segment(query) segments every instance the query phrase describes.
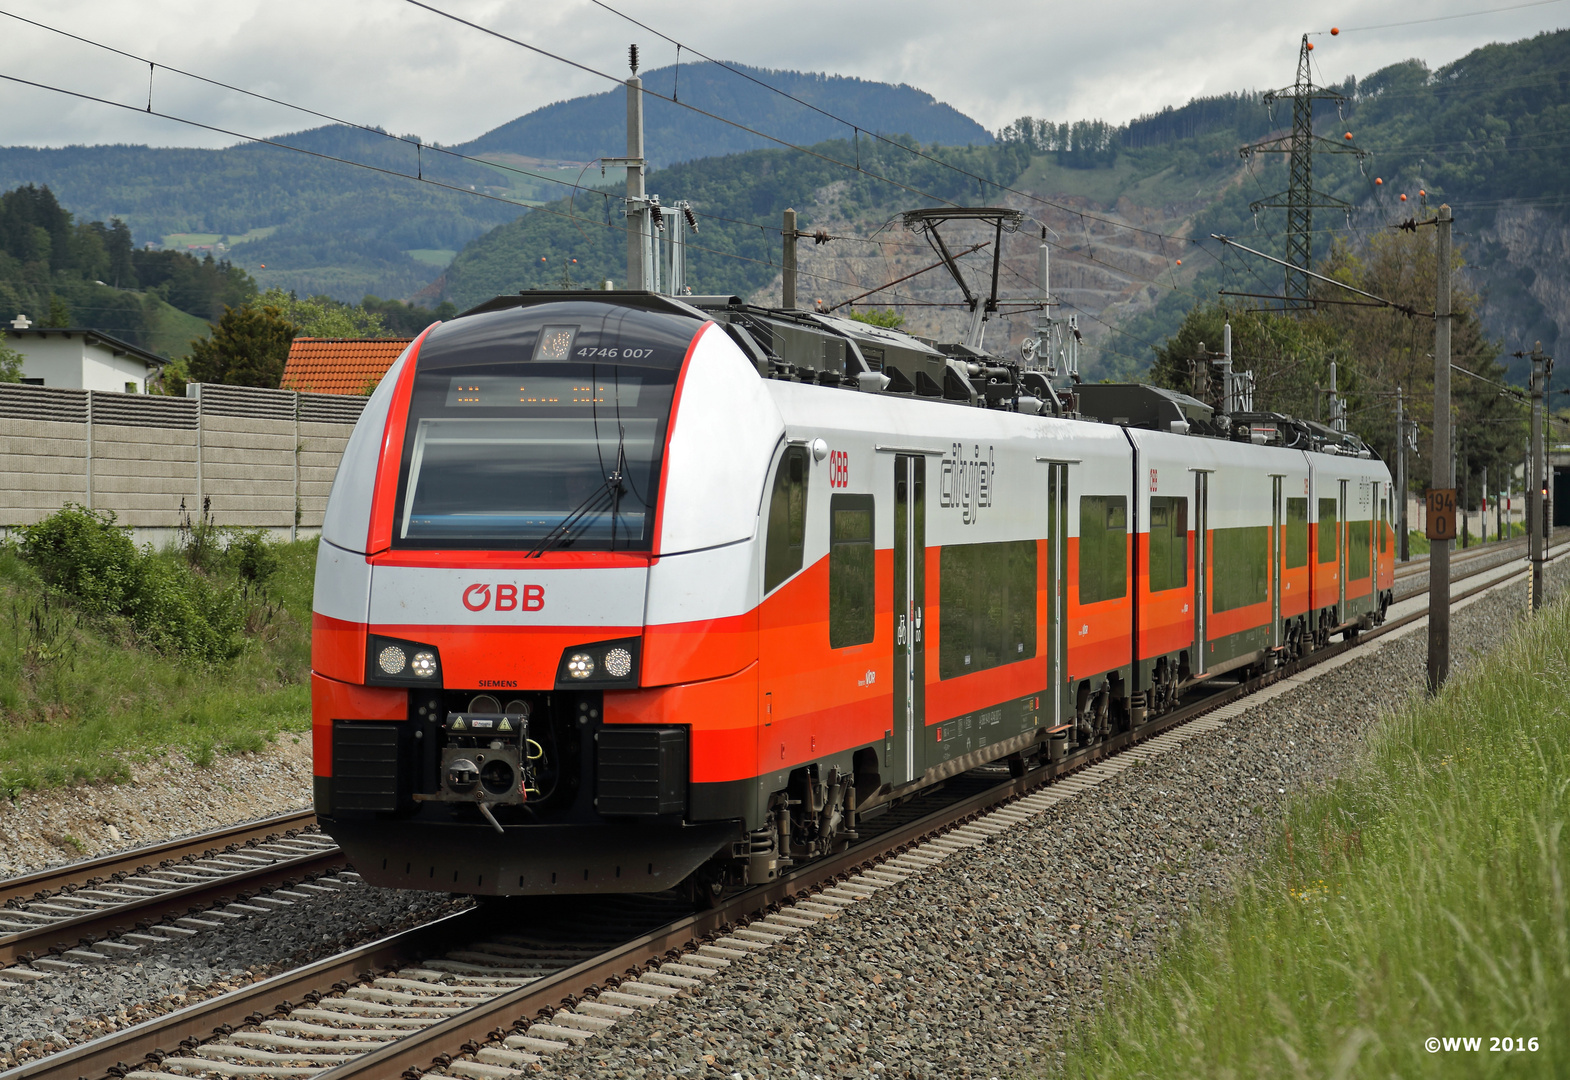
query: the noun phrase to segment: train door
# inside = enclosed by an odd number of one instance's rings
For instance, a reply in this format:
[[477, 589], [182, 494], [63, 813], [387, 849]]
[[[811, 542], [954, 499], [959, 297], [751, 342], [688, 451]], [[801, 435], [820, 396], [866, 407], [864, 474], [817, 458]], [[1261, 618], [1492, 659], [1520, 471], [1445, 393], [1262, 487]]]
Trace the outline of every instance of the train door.
[[1049, 461], [1047, 547], [1047, 579], [1049, 591], [1046, 664], [1048, 692], [1051, 698], [1046, 710], [1051, 719], [1050, 727], [1055, 728], [1068, 722], [1066, 653], [1067, 641], [1066, 612], [1066, 541], [1069, 501], [1069, 463]]
[[1270, 575], [1269, 585], [1272, 612], [1271, 647], [1280, 649], [1284, 644], [1284, 628], [1282, 622], [1282, 567], [1284, 559], [1284, 518], [1283, 475], [1272, 474], [1272, 515], [1269, 541]]
[[915, 455], [896, 455], [894, 463], [894, 485], [893, 572], [895, 663], [894, 713], [885, 755], [891, 783], [897, 786], [920, 777], [925, 766], [919, 748], [924, 731], [924, 631], [925, 541], [925, 457]]
[[[1385, 513], [1381, 499], [1381, 484], [1375, 480], [1371, 487], [1371, 512], [1369, 552], [1369, 568], [1370, 594], [1374, 610], [1378, 612], [1379, 602], [1379, 571], [1381, 550], [1385, 543], [1383, 518]], [[1483, 523], [1486, 527], [1486, 516]]]
[[1338, 598], [1336, 616], [1337, 624], [1346, 621], [1348, 617], [1347, 585], [1349, 562], [1348, 553], [1351, 534], [1351, 523], [1349, 519], [1348, 480], [1342, 478], [1339, 482], [1339, 543], [1337, 557]]
[[1207, 668], [1207, 612], [1211, 591], [1207, 573], [1209, 565], [1208, 524], [1208, 471], [1195, 470], [1194, 552], [1194, 640], [1195, 656], [1191, 672], [1196, 677], [1204, 674]]

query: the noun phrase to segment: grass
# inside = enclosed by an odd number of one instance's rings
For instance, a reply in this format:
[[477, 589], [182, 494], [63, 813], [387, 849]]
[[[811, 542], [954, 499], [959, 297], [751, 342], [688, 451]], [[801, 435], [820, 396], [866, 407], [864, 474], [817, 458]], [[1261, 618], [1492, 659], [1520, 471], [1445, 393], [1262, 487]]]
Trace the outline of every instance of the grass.
[[458, 252], [453, 249], [408, 249], [403, 253], [421, 263], [443, 269], [449, 265]]
[[188, 314], [156, 298], [149, 298], [147, 303], [151, 316], [151, 332], [147, 347], [153, 351], [174, 359], [183, 359], [189, 356], [193, 340], [205, 338], [212, 332], [212, 325], [200, 317]]
[[265, 238], [277, 231], [278, 226], [266, 226], [250, 230], [243, 234], [196, 233], [179, 233], [164, 235], [162, 242], [165, 248], [177, 250], [182, 250], [191, 245], [211, 245], [221, 241], [233, 245]]
[[[243, 647], [232, 661], [207, 665], [156, 650], [123, 619], [89, 616], [69, 598], [48, 587], [12, 545], [0, 547], [0, 797], [13, 797], [16, 792], [77, 782], [126, 779], [131, 762], [177, 750], [201, 764], [216, 754], [260, 750], [281, 733], [303, 733], [309, 730], [309, 633], [316, 541], [277, 545], [278, 564], [260, 592], [248, 591]], [[172, 550], [159, 556], [185, 564], [184, 554]]]
[[[1274, 850], [1230, 902], [1199, 914], [1158, 965], [1113, 989], [1107, 1008], [1071, 1042], [1065, 1070], [1073, 1077], [1545, 1077], [1570, 1075], [1570, 919], [1565, 878], [1570, 866], [1570, 606], [1561, 599], [1509, 636], [1488, 659], [1455, 678], [1436, 699], [1418, 699], [1378, 728], [1349, 776], [1291, 806]], [[1429, 1053], [1423, 1044], [1428, 1037], [1480, 1037], [1481, 1050]], [[1491, 1038], [1539, 1039], [1537, 1052], [1489, 1052]]]
[[[1422, 530], [1409, 530], [1409, 552], [1413, 557], [1430, 554], [1430, 546]], [[1523, 523], [1519, 521], [1507, 524], [1505, 531], [1505, 539], [1523, 537], [1526, 531]], [[1493, 531], [1493, 519], [1490, 519], [1488, 540], [1484, 541], [1473, 535], [1470, 540], [1470, 546], [1478, 546], [1486, 543], [1491, 544], [1498, 540]], [[1453, 552], [1463, 551], [1459, 535], [1452, 545]]]

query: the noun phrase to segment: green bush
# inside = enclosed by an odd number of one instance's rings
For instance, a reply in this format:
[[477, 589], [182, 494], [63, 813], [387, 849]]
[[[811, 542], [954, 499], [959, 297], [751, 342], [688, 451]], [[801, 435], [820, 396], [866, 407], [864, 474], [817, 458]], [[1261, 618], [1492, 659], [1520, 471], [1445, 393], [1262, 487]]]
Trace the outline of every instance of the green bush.
[[236, 575], [247, 583], [259, 585], [277, 569], [278, 556], [260, 529], [229, 534], [227, 548], [219, 545], [225, 534], [217, 529], [204, 529], [202, 554], [157, 552], [148, 547], [138, 549], [112, 512], [93, 511], [72, 503], [38, 524], [24, 528], [19, 551], [50, 587], [73, 600], [85, 613], [100, 618], [127, 619], [141, 641], [160, 652], [204, 663], [220, 663], [233, 659], [243, 648], [249, 592], [220, 580], [223, 564], [231, 564]]
[[234, 530], [225, 551], [226, 559], [242, 580], [256, 584], [265, 584], [278, 568], [280, 562], [276, 544], [269, 540], [264, 530], [258, 529]]
[[94, 615], [121, 614], [136, 591], [140, 556], [126, 529], [117, 526], [113, 512], [93, 511], [74, 503], [36, 524], [22, 529], [21, 552], [48, 584], [73, 598], [79, 605]]
[[137, 589], [125, 613], [147, 643], [159, 651], [209, 663], [220, 663], [234, 658], [244, 646], [242, 632], [245, 615], [243, 599], [235, 586], [221, 587], [190, 570], [176, 554], [146, 552], [142, 555]]

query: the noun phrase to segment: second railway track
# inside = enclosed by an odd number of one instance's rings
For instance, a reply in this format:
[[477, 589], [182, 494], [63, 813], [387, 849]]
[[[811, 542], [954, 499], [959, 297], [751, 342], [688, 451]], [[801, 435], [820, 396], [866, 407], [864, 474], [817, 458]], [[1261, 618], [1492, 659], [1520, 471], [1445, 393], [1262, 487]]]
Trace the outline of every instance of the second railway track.
[[[674, 913], [669, 898], [609, 898], [567, 906], [540, 902], [486, 906], [391, 936], [14, 1069], [0, 1079], [120, 1076], [148, 1080], [182, 1077], [385, 1077], [431, 1070], [482, 1080], [504, 1077], [700, 983], [705, 976], [835, 914], [880, 889], [1081, 786], [1208, 728], [1191, 721], [1355, 647], [1345, 642], [1259, 679], [1223, 688], [1131, 731], [1014, 779], [995, 768], [951, 780], [951, 790], [892, 812], [881, 831], [832, 856], [801, 866], [770, 885], [746, 890], [709, 911]], [[1453, 596], [1455, 603], [1516, 578], [1520, 567], [1461, 567], [1452, 580], [1487, 579]], [[1417, 599], [1407, 599], [1364, 642], [1408, 624], [1427, 612]], [[1047, 787], [1089, 768], [1083, 780]], [[1570, 547], [1562, 544], [1549, 557], [1562, 559]], [[1127, 760], [1104, 760], [1132, 749]]]

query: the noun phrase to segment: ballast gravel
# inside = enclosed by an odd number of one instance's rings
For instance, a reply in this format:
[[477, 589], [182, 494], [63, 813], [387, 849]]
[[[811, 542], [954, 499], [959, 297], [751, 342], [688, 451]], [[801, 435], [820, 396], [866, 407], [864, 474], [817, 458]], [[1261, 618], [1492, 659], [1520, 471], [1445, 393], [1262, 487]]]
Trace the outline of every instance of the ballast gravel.
[[77, 861], [311, 807], [312, 782], [310, 738], [286, 733], [261, 752], [216, 757], [200, 767], [177, 753], [128, 763], [129, 778], [123, 782], [81, 785], [24, 792], [9, 800], [0, 799], [0, 879]]
[[[849, 907], [841, 914], [720, 971], [670, 1003], [641, 1011], [577, 1046], [548, 1055], [525, 1074], [588, 1078], [699, 1077], [709, 1080], [854, 1077], [1019, 1077], [1053, 1073], [1072, 1025], [1100, 1006], [1106, 980], [1152, 959], [1196, 905], [1223, 897], [1267, 848], [1286, 799], [1332, 777], [1351, 763], [1367, 727], [1422, 690], [1427, 636], [1420, 628], [1240, 714], [1169, 753], [1121, 772], [1010, 830]], [[1524, 617], [1525, 585], [1517, 582], [1484, 595], [1452, 616], [1453, 670], [1466, 667]], [[1570, 560], [1548, 567], [1548, 582], [1556, 595], [1570, 579]], [[448, 1075], [477, 1075], [455, 1064]]]
[[290, 906], [266, 915], [256, 915], [160, 945], [144, 945], [138, 952], [72, 971], [55, 971], [40, 981], [0, 986], [0, 1070], [137, 1023], [468, 906], [469, 900], [454, 900], [446, 894], [381, 889], [357, 883], [351, 875], [319, 879], [310, 893], [291, 890]]

